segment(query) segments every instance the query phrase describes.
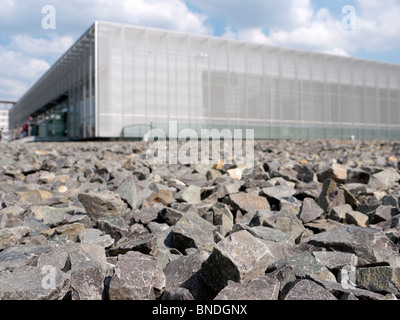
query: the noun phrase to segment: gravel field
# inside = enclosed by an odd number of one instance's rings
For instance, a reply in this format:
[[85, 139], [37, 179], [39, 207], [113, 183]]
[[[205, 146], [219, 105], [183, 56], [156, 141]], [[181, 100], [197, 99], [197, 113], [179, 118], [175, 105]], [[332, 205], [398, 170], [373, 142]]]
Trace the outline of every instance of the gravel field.
[[[338, 300], [397, 300], [400, 296], [400, 184], [400, 143], [393, 141], [312, 140], [302, 141], [269, 141], [254, 141], [254, 170], [245, 169], [237, 158], [228, 157], [221, 147], [221, 160], [207, 164], [200, 157], [197, 164], [162, 164], [153, 162], [146, 153], [151, 144], [143, 142], [0, 143], [0, 299], [35, 300], [102, 300]], [[188, 145], [180, 141], [178, 150], [183, 147]]]

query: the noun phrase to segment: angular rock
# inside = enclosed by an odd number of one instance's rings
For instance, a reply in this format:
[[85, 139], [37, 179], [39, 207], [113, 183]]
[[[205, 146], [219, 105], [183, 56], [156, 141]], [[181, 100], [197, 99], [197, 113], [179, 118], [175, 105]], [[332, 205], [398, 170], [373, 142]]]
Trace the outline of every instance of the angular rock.
[[248, 227], [245, 225], [241, 224], [237, 224], [233, 227], [233, 231], [235, 232], [239, 230], [245, 230], [252, 234], [254, 236], [260, 239], [265, 240], [282, 243], [286, 243], [289, 244], [294, 245], [295, 242], [293, 236], [291, 235], [269, 227], [263, 226]]
[[39, 257], [39, 260], [41, 256], [52, 249], [52, 247], [45, 245], [16, 245], [9, 247], [0, 252], [0, 272], [4, 271], [8, 271], [13, 272], [14, 269], [22, 266], [35, 264], [35, 263]]
[[387, 221], [391, 219], [393, 217], [400, 213], [398, 209], [396, 207], [387, 205], [382, 205], [384, 206], [380, 206], [370, 213], [369, 214], [369, 221], [371, 224], [375, 224], [383, 221]]
[[215, 244], [214, 239], [214, 233], [215, 227], [210, 223], [201, 217], [196, 213], [189, 211], [179, 220], [173, 228], [173, 238], [176, 248], [182, 252], [183, 252], [188, 248], [192, 248], [203, 249], [208, 251], [212, 250]]
[[46, 190], [28, 190], [30, 191], [25, 191], [17, 192], [17, 193], [20, 197], [19, 201], [22, 203], [26, 203], [39, 204], [43, 203], [45, 200], [50, 198], [54, 195], [52, 193]]
[[237, 283], [230, 280], [228, 281], [228, 285], [218, 293], [214, 300], [278, 300], [280, 284], [279, 281], [267, 276], [261, 276], [263, 277], [254, 278], [247, 282], [243, 283]]
[[166, 278], [163, 272], [151, 258], [138, 252], [130, 251], [123, 255], [119, 255], [115, 268], [115, 272], [110, 281], [109, 286], [109, 300], [153, 300], [161, 295], [165, 287]]
[[120, 197], [114, 194], [110, 193], [96, 193], [82, 193], [77, 196], [79, 200], [85, 208], [87, 214], [90, 218], [94, 219], [98, 219], [111, 216], [119, 216], [124, 217], [127, 215], [126, 204], [122, 201]]
[[283, 289], [282, 293], [281, 300], [337, 300], [337, 298], [327, 290], [313, 281], [305, 279], [297, 280], [289, 284]]
[[28, 234], [30, 230], [28, 227], [24, 226], [18, 226], [20, 227], [9, 228], [5, 228], [0, 230], [0, 250], [2, 250], [9, 246], [14, 244]]
[[111, 217], [106, 217], [98, 219], [97, 222], [97, 227], [102, 231], [103, 231], [108, 234], [116, 241], [117, 241], [128, 234], [128, 227], [125, 222], [125, 221], [122, 217], [118, 216], [109, 216]]
[[73, 246], [67, 247], [70, 265], [70, 275], [72, 299], [75, 300], [101, 300], [104, 287], [104, 279], [105, 273], [104, 266], [98, 261], [99, 257], [93, 257], [94, 253], [92, 249], [92, 254], [88, 254], [87, 250], [90, 252], [91, 247], [85, 247], [85, 245], [101, 248], [103, 251], [103, 259], [105, 258], [104, 251], [102, 247], [95, 245], [85, 244], [80, 246]]
[[359, 266], [372, 263], [385, 262], [389, 262], [389, 258], [392, 256], [398, 256], [398, 251], [395, 244], [387, 238], [385, 234], [381, 231], [368, 228], [364, 228], [357, 226], [353, 226], [349, 225], [315, 235], [308, 240], [309, 244], [319, 247], [323, 247], [329, 250], [335, 250], [345, 252], [353, 253], [359, 258]]
[[366, 228], [368, 224], [369, 219], [368, 215], [366, 215], [360, 212], [356, 211], [349, 211], [351, 212], [347, 212], [345, 218], [345, 223], [362, 227]]
[[153, 221], [157, 219], [159, 214], [160, 208], [156, 207], [153, 207], [149, 208], [144, 208], [140, 210], [136, 210], [133, 215], [133, 219], [136, 223], [140, 223], [144, 225], [148, 225], [151, 221]]
[[337, 206], [333, 208], [332, 209], [329, 214], [329, 218], [336, 221], [342, 222], [345, 220], [347, 212], [352, 212], [353, 210], [351, 206], [347, 204], [342, 205], [338, 206]]
[[183, 201], [186, 202], [190, 204], [196, 204], [201, 203], [201, 187], [195, 185], [191, 185], [183, 189], [175, 195], [175, 199], [179, 201]]
[[306, 251], [299, 254], [280, 260], [275, 263], [276, 268], [279, 269], [287, 266], [291, 267], [294, 273], [297, 277], [303, 278], [307, 276], [324, 280], [336, 282], [336, 278], [326, 267], [319, 263], [317, 261], [309, 252]]
[[350, 286], [345, 286], [340, 283], [336, 283], [319, 279], [313, 279], [316, 283], [320, 285], [337, 297], [350, 294], [361, 300], [381, 300], [384, 296], [380, 294], [370, 291], [363, 289]]
[[348, 183], [355, 183], [368, 184], [368, 183], [370, 179], [370, 173], [365, 171], [361, 169], [352, 169], [348, 170]]
[[298, 215], [299, 219], [303, 221], [303, 223], [307, 223], [317, 219], [318, 218], [324, 213], [324, 210], [311, 198], [304, 198], [303, 202]]
[[271, 253], [268, 247], [260, 240], [253, 236], [248, 231], [240, 231], [230, 235], [218, 243], [214, 248], [209, 258], [204, 262], [201, 270], [201, 274], [205, 282], [217, 292], [226, 286], [229, 280], [242, 283], [256, 277], [263, 275], [268, 265]]
[[294, 195], [296, 192], [295, 188], [290, 186], [280, 185], [279, 186], [275, 186], [264, 188], [262, 190], [262, 195], [265, 195], [269, 201], [269, 202], [273, 203], [274, 202], [280, 202], [282, 198], [288, 198]]
[[346, 181], [347, 177], [347, 167], [338, 163], [334, 162], [329, 167], [322, 171], [318, 173], [317, 174], [318, 179], [321, 183], [322, 182], [326, 181], [327, 179], [331, 179], [336, 182], [340, 183], [344, 183]]
[[47, 206], [34, 206], [30, 208], [33, 217], [39, 220], [42, 220], [45, 225], [49, 225], [50, 227], [54, 227], [59, 226], [67, 222], [67, 220], [74, 211], [74, 209], [70, 208], [58, 208]]
[[238, 193], [229, 195], [230, 204], [231, 204], [234, 210], [240, 210], [244, 213], [255, 213], [260, 210], [270, 210], [270, 205], [266, 198], [246, 193]]
[[161, 298], [161, 300], [194, 300], [193, 296], [192, 295], [188, 289], [182, 288], [178, 287], [180, 288], [167, 288], [164, 292]]
[[132, 209], [136, 209], [138, 201], [137, 188], [132, 176], [126, 178], [118, 188], [116, 192], [120, 197], [122, 199], [126, 201]]
[[[342, 226], [343, 226], [343, 224], [333, 220], [321, 218], [303, 225], [305, 226], [305, 227], [315, 233], [315, 234], [328, 231], [333, 230]], [[312, 235], [313, 234], [309, 235], [312, 236]]]
[[358, 264], [358, 260], [357, 256], [351, 253], [342, 252], [336, 251], [315, 251], [311, 253], [315, 258], [317, 262], [326, 267], [330, 269], [340, 269], [347, 265], [355, 266]]
[[78, 237], [80, 241], [80, 243], [85, 243], [96, 244], [101, 246], [105, 248], [109, 248], [110, 247], [114, 244], [114, 239], [109, 235], [108, 234], [104, 235], [103, 236], [101, 230], [97, 229], [91, 229], [93, 228], [89, 229], [85, 229], [79, 232]]
[[278, 212], [266, 212], [263, 214], [261, 213], [263, 216], [261, 223], [264, 226], [272, 228], [279, 230], [284, 233], [292, 235], [295, 240], [295, 243], [299, 243], [302, 239], [311, 236], [312, 232], [304, 227], [302, 222], [296, 217], [296, 215], [288, 211], [282, 211]]
[[400, 294], [400, 268], [395, 268], [388, 266], [380, 266], [378, 267], [372, 267], [358, 268], [356, 272], [356, 284], [361, 287], [368, 290], [375, 292], [382, 293], [390, 293], [399, 296]]
[[0, 300], [62, 300], [68, 291], [70, 282], [67, 276], [61, 271], [55, 268], [41, 268], [30, 266], [22, 266], [15, 269], [12, 273], [7, 271], [0, 272]]
[[50, 227], [46, 225], [41, 222], [40, 220], [28, 217], [28, 218], [25, 219], [23, 226], [25, 226], [29, 228], [29, 235], [31, 236], [35, 236], [41, 233], [42, 231], [50, 229], [48, 228]]
[[223, 184], [217, 184], [217, 186], [215, 189], [218, 199], [224, 198], [225, 196], [238, 193], [240, 188], [240, 184], [236, 183], [225, 183]]
[[335, 197], [335, 191], [337, 187], [336, 182], [331, 179], [327, 179], [329, 180], [325, 180], [323, 186], [322, 190], [320, 194], [316, 200], [317, 204], [325, 211], [323, 212], [330, 212], [330, 207], [334, 207], [338, 205], [331, 205], [332, 202]]
[[187, 289], [196, 300], [208, 299], [213, 295], [212, 290], [210, 290], [203, 280], [200, 274], [200, 270], [204, 261], [209, 257], [210, 253], [204, 250], [198, 250], [197, 252], [188, 256], [183, 256], [173, 261], [169, 262], [163, 270], [166, 277], [166, 288], [170, 288], [179, 287]]
[[76, 241], [80, 232], [84, 230], [85, 229], [83, 225], [79, 223], [75, 223], [71, 224], [68, 224], [55, 228], [54, 236], [58, 235], [62, 237], [65, 236], [70, 241]]
[[133, 239], [121, 242], [122, 240], [114, 247], [109, 249], [107, 252], [109, 256], [116, 256], [121, 254], [125, 254], [129, 251], [136, 251], [140, 252], [144, 254], [153, 255], [156, 253], [157, 247], [157, 236], [154, 234], [144, 234], [133, 238]]
[[400, 179], [400, 175], [399, 174], [396, 170], [392, 168], [389, 168], [372, 175], [368, 184], [368, 185], [371, 189], [378, 190], [387, 190], [394, 187]]
[[213, 216], [213, 224], [216, 226], [221, 226], [220, 231], [220, 232], [224, 237], [232, 228], [234, 223], [234, 219], [233, 215], [226, 204], [221, 203], [217, 203], [212, 206]]
[[167, 207], [167, 208], [162, 209], [158, 214], [168, 225], [176, 225], [179, 220], [186, 214], [182, 211]]
[[165, 206], [167, 206], [173, 202], [174, 201], [174, 197], [170, 189], [163, 189], [161, 190], [160, 190], [156, 193], [152, 194], [148, 199], [148, 201], [161, 204]]

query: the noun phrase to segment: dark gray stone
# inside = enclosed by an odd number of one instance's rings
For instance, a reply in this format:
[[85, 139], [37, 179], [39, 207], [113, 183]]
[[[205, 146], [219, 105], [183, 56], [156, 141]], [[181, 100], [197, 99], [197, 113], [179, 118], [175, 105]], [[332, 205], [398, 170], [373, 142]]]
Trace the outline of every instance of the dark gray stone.
[[271, 203], [276, 202], [280, 202], [282, 198], [288, 198], [294, 195], [296, 192], [295, 188], [290, 186], [280, 185], [278, 186], [273, 186], [265, 188], [262, 189], [262, 195], [266, 196], [267, 198]]
[[118, 260], [115, 266], [115, 272], [110, 281], [109, 286], [109, 300], [152, 300], [161, 296], [165, 288], [165, 281], [166, 281], [164, 273], [150, 257], [138, 252], [130, 251], [123, 255], [119, 255]]
[[87, 215], [92, 219], [98, 219], [111, 216], [118, 216], [125, 217], [127, 214], [127, 206], [121, 199], [118, 195], [111, 193], [106, 192], [100, 193], [95, 193], [82, 193], [78, 195], [78, 198], [82, 204], [85, 208]]
[[188, 289], [177, 287], [179, 288], [167, 288], [164, 292], [161, 298], [161, 300], [194, 300], [193, 296], [192, 295]]
[[140, 210], [136, 210], [133, 215], [133, 219], [136, 223], [140, 223], [144, 225], [148, 225], [151, 222], [157, 220], [160, 210], [160, 208], [156, 207], [152, 207], [150, 208], [144, 208]]
[[337, 300], [337, 298], [327, 290], [313, 281], [305, 279], [297, 280], [293, 282], [288, 284], [282, 291], [281, 300]]
[[334, 162], [330, 166], [326, 168], [322, 171], [317, 173], [318, 181], [323, 182], [329, 179], [339, 183], [343, 183], [346, 181], [347, 177], [347, 167], [338, 163]]
[[132, 209], [136, 209], [138, 201], [137, 188], [132, 176], [127, 178], [126, 178], [118, 188], [116, 192], [120, 197], [122, 199], [126, 201]]
[[98, 219], [97, 222], [97, 228], [103, 231], [111, 236], [111, 237], [117, 241], [124, 237], [128, 234], [128, 227], [125, 221], [122, 217], [118, 216], [109, 216], [111, 217], [106, 217]]
[[4, 271], [0, 273], [0, 300], [59, 300], [63, 299], [69, 289], [70, 281], [68, 277], [61, 271], [55, 268], [41, 268], [30, 266], [22, 266], [17, 268], [12, 272]]
[[398, 256], [398, 250], [393, 242], [389, 240], [383, 232], [369, 228], [364, 228], [357, 226], [345, 226], [315, 235], [308, 240], [309, 244], [319, 247], [323, 247], [329, 250], [338, 250], [338, 251], [354, 253], [359, 259], [359, 265], [363, 265], [371, 263], [388, 262], [391, 256]]
[[391, 219], [393, 217], [400, 213], [398, 209], [396, 207], [392, 206], [383, 205], [381, 206], [380, 206], [370, 213], [369, 214], [369, 221], [371, 224], [375, 224], [383, 221], [387, 221]]
[[286, 258], [280, 260], [275, 263], [276, 268], [279, 269], [287, 266], [291, 267], [294, 273], [297, 277], [303, 278], [307, 276], [310, 276], [330, 281], [336, 282], [335, 276], [325, 267], [321, 264], [313, 257], [311, 253], [306, 251], [299, 254]]
[[182, 216], [186, 214], [182, 211], [167, 207], [163, 209], [158, 213], [161, 218], [169, 225], [176, 225], [176, 224], [182, 217]]
[[270, 210], [270, 205], [266, 198], [246, 193], [238, 193], [229, 195], [229, 203], [233, 208], [235, 210], [240, 210], [244, 213], [255, 213], [261, 210]]
[[280, 285], [279, 281], [267, 276], [261, 276], [263, 277], [254, 278], [247, 282], [243, 283], [237, 283], [230, 280], [228, 281], [228, 285], [218, 293], [214, 300], [278, 300]]
[[366, 289], [370, 291], [381, 293], [390, 293], [399, 296], [400, 294], [400, 268], [395, 268], [388, 266], [380, 266], [378, 267], [372, 267], [358, 268], [356, 272], [356, 284], [362, 288]]
[[357, 256], [351, 253], [342, 252], [336, 251], [315, 251], [311, 253], [315, 258], [317, 262], [326, 267], [330, 269], [339, 269], [347, 265], [357, 266], [358, 260]]
[[211, 252], [215, 244], [214, 239], [214, 234], [215, 226], [199, 216], [197, 213], [187, 212], [176, 224], [173, 228], [173, 237], [176, 248], [182, 252], [188, 248], [192, 248], [203, 249]]
[[157, 234], [146, 234], [140, 235], [132, 239], [128, 239], [125, 241], [120, 240], [115, 247], [108, 249], [107, 252], [109, 256], [116, 256], [121, 254], [125, 254], [129, 251], [138, 251], [144, 254], [153, 255], [156, 253], [157, 247]]
[[337, 296], [341, 296], [344, 294], [350, 294], [361, 300], [381, 300], [384, 296], [380, 294], [374, 292], [359, 288], [357, 288], [350, 286], [345, 286], [340, 283], [336, 283], [319, 279], [314, 279], [312, 280], [323, 287], [334, 295]]
[[260, 240], [253, 236], [248, 232], [243, 230], [230, 235], [218, 243], [214, 248], [209, 258], [203, 264], [201, 274], [206, 283], [218, 292], [227, 285], [228, 280], [239, 282], [244, 282], [263, 274], [267, 268], [271, 254], [269, 248]]
[[187, 256], [183, 256], [173, 261], [169, 262], [163, 270], [166, 277], [166, 288], [180, 287], [188, 290], [196, 300], [209, 299], [213, 294], [209, 287], [205, 283], [200, 275], [200, 271], [203, 263], [209, 257], [210, 253], [204, 250], [197, 250], [196, 253]]
[[324, 213], [324, 210], [311, 198], [304, 198], [303, 202], [298, 215], [299, 219], [303, 221], [303, 223], [307, 223], [317, 219], [318, 218]]

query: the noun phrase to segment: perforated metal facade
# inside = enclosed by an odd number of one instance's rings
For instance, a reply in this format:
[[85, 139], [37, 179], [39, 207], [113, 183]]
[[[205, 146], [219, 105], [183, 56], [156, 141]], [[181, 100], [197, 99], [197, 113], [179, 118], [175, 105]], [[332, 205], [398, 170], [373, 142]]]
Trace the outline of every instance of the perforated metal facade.
[[243, 42], [219, 38], [104, 22], [97, 22], [89, 30], [18, 103], [10, 115], [11, 121], [22, 120], [52, 102], [56, 104], [65, 97], [68, 107], [68, 137], [72, 139], [96, 137], [141, 137], [150, 127], [163, 129], [168, 133], [168, 121], [178, 121], [178, 128], [192, 128], [199, 131], [203, 128], [255, 128], [255, 138], [347, 138], [351, 135], [361, 138], [400, 138], [400, 66], [357, 59]]

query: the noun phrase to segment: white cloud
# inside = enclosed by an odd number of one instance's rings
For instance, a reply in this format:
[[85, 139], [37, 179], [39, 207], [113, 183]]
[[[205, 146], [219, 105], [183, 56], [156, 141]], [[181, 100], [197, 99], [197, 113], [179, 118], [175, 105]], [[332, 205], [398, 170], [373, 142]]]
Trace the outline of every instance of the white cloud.
[[[203, 14], [191, 12], [183, 0], [71, 0], [67, 1], [55, 0], [36, 0], [32, 1], [20, 0], [2, 0], [0, 14], [0, 28], [2, 32], [0, 42], [0, 98], [18, 99], [50, 66], [50, 64], [63, 54], [90, 26], [96, 20], [104, 20], [176, 30], [204, 34], [211, 34], [212, 30], [204, 24], [206, 18]], [[56, 8], [56, 30], [44, 30], [41, 25], [44, 14], [42, 14], [42, 7], [51, 4]]]
[[9, 76], [15, 79], [26, 79], [28, 80], [35, 79], [42, 75], [50, 66], [45, 60], [41, 59], [33, 58], [22, 53], [9, 50], [4, 48], [0, 48], [0, 73], [3, 77], [5, 76]]
[[299, 48], [346, 56], [353, 54], [360, 50], [375, 51], [391, 50], [400, 44], [400, 6], [400, 1], [390, 0], [384, 4], [378, 1], [370, 0], [357, 0], [357, 22], [355, 30], [345, 30], [342, 25], [340, 15], [331, 13], [327, 8], [315, 8], [310, 0], [292, 0], [288, 11], [291, 21], [285, 25], [272, 26], [267, 32], [263, 26], [251, 28], [237, 28], [235, 33], [231, 27], [226, 29], [225, 37], [260, 43], [282, 46]]
[[1, 99], [8, 100], [12, 100], [10, 101], [16, 100], [16, 97], [20, 97], [21, 96], [26, 92], [28, 88], [27, 84], [21, 81], [13, 79], [2, 77], [0, 77], [0, 95]]
[[18, 34], [20, 35], [13, 36], [11, 42], [10, 47], [19, 52], [23, 52], [29, 54], [33, 56], [52, 56], [59, 57], [72, 46], [74, 42], [73, 38], [69, 36], [59, 37], [54, 36], [48, 39], [44, 38], [36, 38], [28, 36], [23, 34]]
[[23, 52], [17, 52], [8, 48], [0, 47], [0, 99], [6, 99], [15, 100], [22, 96], [33, 82], [46, 72], [50, 67], [49, 63], [43, 59], [35, 58]]

